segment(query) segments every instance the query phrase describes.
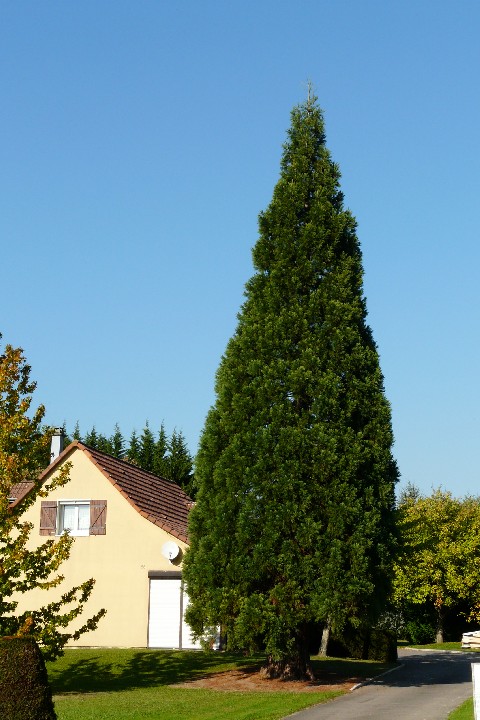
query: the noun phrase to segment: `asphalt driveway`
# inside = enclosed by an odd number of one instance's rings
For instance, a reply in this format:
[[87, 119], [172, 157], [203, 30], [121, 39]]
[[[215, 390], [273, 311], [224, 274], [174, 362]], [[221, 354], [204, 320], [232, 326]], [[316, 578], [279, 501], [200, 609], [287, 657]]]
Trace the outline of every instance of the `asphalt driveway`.
[[325, 704], [315, 706], [290, 716], [290, 720], [445, 720], [451, 711], [472, 695], [471, 662], [480, 662], [480, 655], [476, 653], [425, 651], [402, 649], [399, 652], [399, 667], [378, 678], [374, 681], [351, 692], [347, 695]]

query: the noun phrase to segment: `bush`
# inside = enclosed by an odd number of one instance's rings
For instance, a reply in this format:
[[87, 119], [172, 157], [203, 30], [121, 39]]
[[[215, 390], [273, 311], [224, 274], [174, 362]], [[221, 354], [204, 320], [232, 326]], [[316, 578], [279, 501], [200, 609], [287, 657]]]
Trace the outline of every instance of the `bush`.
[[427, 621], [423, 621], [420, 619], [413, 619], [407, 621], [405, 625], [405, 631], [406, 639], [411, 643], [416, 645], [429, 644], [435, 642], [436, 636], [435, 626]]
[[381, 628], [355, 628], [348, 626], [339, 634], [332, 633], [328, 645], [328, 655], [338, 657], [348, 657], [356, 659], [371, 660], [382, 662], [395, 662], [397, 659], [397, 637], [395, 633], [389, 630]]
[[2, 637], [0, 641], [0, 719], [5, 720], [56, 720], [51, 691], [43, 657], [34, 639], [30, 637]]

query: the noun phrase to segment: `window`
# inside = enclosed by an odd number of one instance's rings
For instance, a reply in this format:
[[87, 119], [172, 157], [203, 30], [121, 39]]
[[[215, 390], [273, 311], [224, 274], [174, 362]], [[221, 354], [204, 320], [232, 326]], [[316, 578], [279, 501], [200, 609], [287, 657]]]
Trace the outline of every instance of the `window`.
[[40, 535], [59, 535], [66, 531], [73, 536], [106, 535], [106, 520], [107, 500], [61, 500], [59, 501], [41, 501]]
[[73, 536], [88, 535], [90, 526], [90, 503], [87, 501], [60, 501], [57, 514], [58, 521], [57, 528], [57, 534], [61, 534], [66, 531]]

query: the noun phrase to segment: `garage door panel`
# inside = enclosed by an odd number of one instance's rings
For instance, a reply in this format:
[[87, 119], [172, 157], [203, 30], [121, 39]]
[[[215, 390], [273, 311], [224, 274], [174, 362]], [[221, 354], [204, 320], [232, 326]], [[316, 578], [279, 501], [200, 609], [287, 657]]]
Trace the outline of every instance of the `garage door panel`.
[[150, 578], [150, 597], [148, 631], [148, 647], [171, 648], [200, 649], [200, 643], [192, 640], [190, 626], [185, 622], [184, 614], [188, 604], [188, 597], [182, 588], [181, 580], [177, 578]]
[[160, 580], [150, 580], [149, 638], [149, 647], [155, 647], [178, 648], [180, 637], [180, 603], [181, 583], [180, 579], [164, 579]]

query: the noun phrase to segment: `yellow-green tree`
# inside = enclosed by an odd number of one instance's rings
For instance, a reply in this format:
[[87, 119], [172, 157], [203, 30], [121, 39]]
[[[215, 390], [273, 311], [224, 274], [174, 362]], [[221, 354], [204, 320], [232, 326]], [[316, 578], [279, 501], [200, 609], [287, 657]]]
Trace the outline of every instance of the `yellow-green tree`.
[[[51, 434], [41, 429], [45, 410], [43, 406], [32, 410], [32, 396], [37, 384], [30, 380], [30, 368], [21, 349], [7, 344], [0, 356], [0, 635], [33, 635], [49, 658], [58, 657], [67, 641], [95, 628], [105, 611], [101, 611], [86, 621], [80, 629], [74, 632], [67, 631], [68, 624], [80, 614], [93, 589], [95, 580], [91, 579], [63, 594], [61, 598], [38, 609], [17, 614], [14, 596], [39, 587], [47, 590], [57, 586], [64, 579], [59, 570], [61, 564], [68, 558], [73, 539], [66, 534], [55, 540], [47, 540], [37, 548], [29, 549], [28, 542], [32, 524], [22, 520], [22, 515], [35, 501], [38, 496], [45, 497], [52, 488], [67, 483], [69, 467], [65, 465], [51, 482], [42, 485], [38, 478], [43, 468]], [[32, 483], [32, 488], [21, 504], [12, 507], [10, 501], [12, 487], [20, 483]]]
[[461, 605], [468, 608], [466, 620], [480, 620], [480, 499], [471, 497], [460, 499], [453, 497], [451, 493], [437, 489], [428, 498], [415, 493], [407, 493], [402, 499], [399, 506], [399, 527], [402, 538], [402, 550], [395, 564], [394, 599], [398, 608], [406, 604], [434, 606], [437, 620], [437, 642], [443, 642], [446, 615]]

